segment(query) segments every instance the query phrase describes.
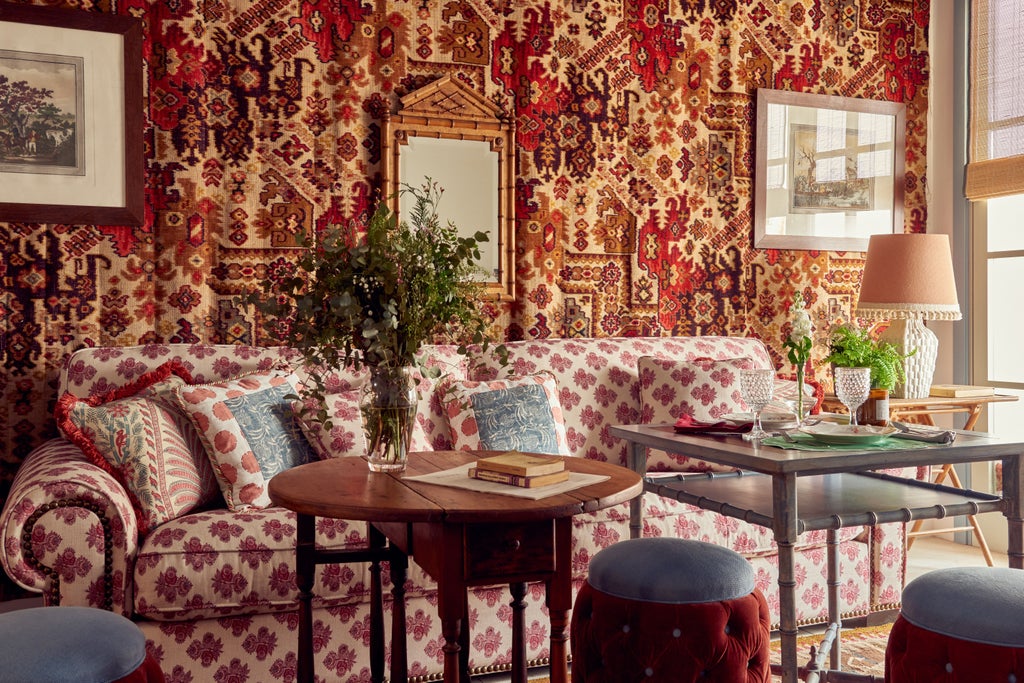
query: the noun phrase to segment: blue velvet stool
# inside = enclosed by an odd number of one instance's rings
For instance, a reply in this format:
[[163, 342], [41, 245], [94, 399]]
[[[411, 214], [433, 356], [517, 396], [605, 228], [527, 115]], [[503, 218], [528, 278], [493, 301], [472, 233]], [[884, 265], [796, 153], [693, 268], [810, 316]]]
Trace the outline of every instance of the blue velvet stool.
[[164, 678], [154, 659], [147, 655], [144, 636], [139, 628], [125, 617], [105, 610], [81, 607], [40, 607], [12, 611], [0, 615], [0, 683], [163, 683]]
[[645, 538], [619, 542], [597, 553], [590, 562], [588, 579], [577, 595], [571, 621], [572, 683], [692, 683], [760, 683], [770, 681], [769, 660], [770, 619], [767, 603], [755, 585], [753, 570], [741, 555], [719, 545], [671, 538]]
[[890, 683], [1024, 683], [1024, 570], [988, 567], [957, 567], [930, 571], [911, 581], [904, 589], [900, 615], [891, 630], [887, 646], [885, 680]]

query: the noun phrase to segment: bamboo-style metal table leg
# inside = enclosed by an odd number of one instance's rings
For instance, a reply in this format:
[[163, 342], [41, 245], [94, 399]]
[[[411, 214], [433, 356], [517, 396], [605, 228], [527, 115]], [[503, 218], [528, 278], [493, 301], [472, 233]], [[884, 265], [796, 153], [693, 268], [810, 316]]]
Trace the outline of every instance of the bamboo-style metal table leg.
[[[968, 521], [988, 566], [994, 566], [994, 560], [989, 545], [981, 527], [975, 515], [967, 515]], [[966, 530], [966, 527], [944, 528], [928, 531], [921, 531], [923, 520], [915, 520], [907, 535], [906, 546], [908, 551], [911, 548], [917, 536], [947, 533], [954, 531]], [[942, 484], [948, 476], [953, 487], [960, 489], [964, 488], [953, 464], [944, 464], [933, 480], [935, 484]], [[980, 416], [983, 407], [980, 403], [969, 407], [967, 418], [963, 429], [968, 431], [973, 430]], [[934, 426], [934, 422], [930, 415], [926, 414], [919, 415], [922, 424]]]
[[841, 667], [841, 633], [842, 623], [841, 610], [839, 606], [839, 555], [838, 551], [839, 541], [839, 533], [837, 529], [828, 529], [827, 534], [827, 539], [826, 543], [828, 567], [827, 574], [829, 613], [830, 624], [835, 625], [836, 629], [835, 636], [831, 642], [830, 668], [838, 671]]
[[796, 481], [795, 473], [772, 476], [773, 490], [774, 525], [773, 529], [778, 551], [779, 572], [778, 583], [780, 599], [780, 627], [782, 678], [782, 683], [798, 683], [797, 638], [796, 599], [795, 552], [794, 548], [797, 538]]

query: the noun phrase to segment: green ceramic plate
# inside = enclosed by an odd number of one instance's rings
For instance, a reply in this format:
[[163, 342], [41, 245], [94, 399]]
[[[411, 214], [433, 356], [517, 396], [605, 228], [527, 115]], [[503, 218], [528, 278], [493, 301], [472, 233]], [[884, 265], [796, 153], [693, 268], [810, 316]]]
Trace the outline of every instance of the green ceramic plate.
[[800, 432], [806, 434], [818, 442], [830, 445], [869, 445], [881, 442], [899, 431], [895, 427], [857, 426], [845, 425], [823, 422], [815, 425], [799, 428]]

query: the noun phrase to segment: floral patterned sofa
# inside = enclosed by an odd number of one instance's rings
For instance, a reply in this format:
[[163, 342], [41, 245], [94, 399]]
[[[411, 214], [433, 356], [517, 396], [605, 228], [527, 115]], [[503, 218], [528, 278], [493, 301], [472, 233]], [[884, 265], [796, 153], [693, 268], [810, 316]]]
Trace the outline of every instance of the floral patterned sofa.
[[[295, 518], [280, 507], [233, 513], [220, 501], [163, 522], [144, 534], [126, 489], [69, 441], [59, 437], [44, 444], [28, 456], [17, 476], [0, 519], [4, 570], [24, 588], [42, 593], [48, 605], [89, 605], [124, 613], [140, 625], [169, 682], [295, 680], [297, 623], [294, 564]], [[640, 422], [643, 410], [637, 360], [644, 356], [678, 360], [751, 358], [756, 365], [769, 366], [770, 358], [762, 343], [754, 339], [697, 337], [689, 338], [556, 339], [509, 343], [511, 370], [520, 375], [549, 371], [557, 383], [569, 449], [576, 456], [625, 464], [625, 444], [609, 435], [610, 425]], [[82, 349], [71, 356], [59, 379], [59, 392], [86, 398], [125, 384], [171, 359], [179, 359], [197, 382], [210, 382], [296, 359], [287, 349], [237, 346], [155, 345], [140, 347]], [[327, 681], [369, 681], [369, 580], [365, 564], [318, 567], [314, 591], [316, 670]], [[843, 531], [839, 553], [842, 581], [839, 592], [843, 613], [854, 616], [897, 607], [904, 579], [904, 527], [900, 524]], [[777, 622], [776, 553], [769, 530], [647, 494], [644, 500], [644, 536], [679, 536], [714, 542], [741, 552], [751, 563]], [[434, 583], [412, 563], [407, 584], [407, 637], [411, 680], [437, 680], [443, 665]], [[470, 667], [476, 671], [494, 671], [510, 662], [510, 610], [507, 586], [475, 587], [470, 596]], [[824, 532], [804, 534], [797, 549], [798, 617], [805, 624], [826, 618], [826, 556]], [[574, 518], [573, 561], [576, 587], [583, 583], [590, 558], [600, 549], [628, 537], [628, 504]], [[415, 449], [451, 448], [447, 419], [433, 380], [422, 380]], [[526, 638], [529, 658], [543, 661], [548, 649], [543, 589], [532, 585], [527, 594]], [[324, 518], [317, 523], [317, 541], [327, 547], [351, 547], [366, 544], [365, 524]], [[425, 357], [458, 378], [468, 371], [452, 346], [426, 347]], [[338, 386], [340, 398], [349, 398], [364, 377], [350, 372]], [[484, 378], [497, 376], [499, 364], [486, 359], [474, 372]], [[702, 465], [676, 457], [659, 467], [698, 468]]]

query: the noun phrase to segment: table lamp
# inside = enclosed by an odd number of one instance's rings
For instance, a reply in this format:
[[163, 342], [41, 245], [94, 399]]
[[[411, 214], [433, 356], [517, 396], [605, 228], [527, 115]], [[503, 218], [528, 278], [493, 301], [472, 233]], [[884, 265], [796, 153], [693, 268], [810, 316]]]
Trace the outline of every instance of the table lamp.
[[959, 320], [961, 316], [956, 289], [948, 236], [939, 234], [903, 233], [874, 235], [870, 237], [858, 304], [855, 310], [855, 316], [870, 319], [887, 319], [891, 322], [879, 339], [893, 343], [903, 354], [917, 350], [905, 360], [906, 383], [896, 387], [892, 396], [899, 398], [923, 398], [929, 395], [937, 357], [938, 340], [935, 334], [924, 325], [923, 320]]

